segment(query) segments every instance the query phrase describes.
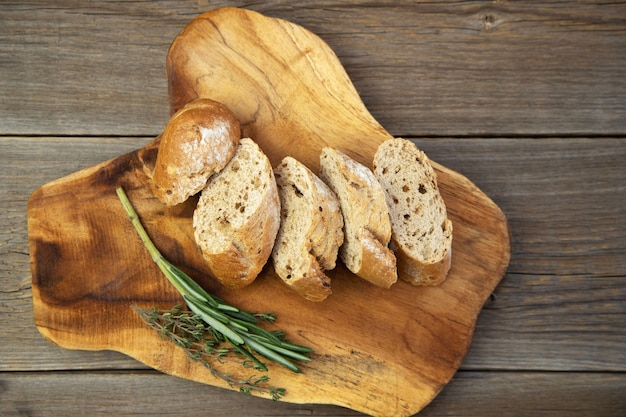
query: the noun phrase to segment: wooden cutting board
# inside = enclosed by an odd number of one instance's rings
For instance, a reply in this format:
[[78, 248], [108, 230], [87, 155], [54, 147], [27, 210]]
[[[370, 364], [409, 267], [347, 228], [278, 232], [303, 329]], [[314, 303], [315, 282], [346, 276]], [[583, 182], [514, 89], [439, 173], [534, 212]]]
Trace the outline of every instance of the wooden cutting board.
[[[347, 407], [375, 416], [410, 416], [426, 406], [454, 375], [468, 350], [478, 314], [507, 269], [510, 253], [509, 231], [504, 214], [481, 190], [461, 175], [434, 162], [442, 194], [454, 226], [452, 266], [448, 279], [439, 287], [414, 287], [402, 281], [386, 291], [355, 277], [341, 266], [330, 272], [334, 292], [324, 303], [307, 302], [284, 287], [268, 266], [253, 284], [242, 290], [225, 290], [210, 278], [194, 242], [191, 221], [195, 199], [173, 208], [164, 207], [149, 191], [150, 175], [157, 154], [158, 138], [146, 147], [42, 186], [32, 194], [27, 208], [35, 322], [41, 333], [52, 342], [68, 349], [117, 350], [165, 373], [228, 388], [199, 364], [188, 361], [181, 349], [161, 339], [139, 319], [131, 306], [170, 308], [181, 301], [143, 247], [116, 196], [115, 188], [123, 185], [157, 247], [175, 264], [180, 266], [208, 290], [238, 307], [252, 311], [275, 311], [278, 316], [277, 326], [287, 331], [290, 340], [315, 348], [312, 362], [303, 365], [301, 375], [273, 365], [268, 374], [273, 384], [288, 389], [282, 400], [297, 403], [329, 403]], [[319, 37], [294, 24], [236, 8], [224, 8], [203, 14], [189, 24], [172, 43], [167, 62], [170, 103], [172, 113], [195, 97], [207, 97], [226, 103], [240, 119], [245, 134], [257, 140], [275, 165], [284, 155], [292, 155], [317, 171], [320, 147], [330, 144], [369, 166], [379, 143], [391, 136], [368, 113], [335, 54]], [[225, 365], [226, 372], [241, 373], [238, 366]]]

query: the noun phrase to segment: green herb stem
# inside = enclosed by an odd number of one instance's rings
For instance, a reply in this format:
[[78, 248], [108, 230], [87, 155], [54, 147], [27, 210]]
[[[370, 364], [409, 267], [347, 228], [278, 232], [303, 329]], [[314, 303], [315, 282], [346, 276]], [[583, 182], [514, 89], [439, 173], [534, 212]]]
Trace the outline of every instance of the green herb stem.
[[189, 360], [201, 362], [213, 375], [223, 380], [233, 387], [238, 388], [240, 392], [247, 394], [254, 392], [269, 394], [273, 400], [278, 400], [285, 394], [286, 390], [268, 384], [270, 378], [266, 375], [237, 378], [231, 374], [219, 371], [215, 366], [215, 362], [222, 364], [232, 359], [231, 352], [249, 359], [242, 363], [243, 367], [267, 372], [267, 367], [261, 363], [246, 349], [240, 345], [232, 346], [232, 350], [221, 346], [224, 341], [221, 337], [215, 334], [214, 329], [206, 324], [199, 316], [192, 312], [181, 311], [181, 306], [177, 305], [170, 310], [142, 309], [136, 306], [132, 306], [146, 324], [158, 332], [161, 337], [168, 339], [184, 350]]
[[257, 316], [239, 309], [208, 293], [182, 270], [169, 262], [155, 246], [142, 224], [135, 210], [121, 186], [116, 191], [118, 196], [134, 227], [153, 260], [171, 283], [183, 297], [189, 309], [199, 317], [216, 333], [225, 341], [229, 342], [238, 352], [246, 356], [255, 364], [257, 368], [267, 370], [267, 366], [257, 358], [254, 353], [276, 362], [295, 372], [301, 371], [291, 360], [304, 361], [309, 361], [307, 354], [313, 352], [310, 348], [290, 343], [278, 336], [279, 332], [270, 332], [258, 326], [259, 317], [267, 321], [274, 321], [274, 315], [266, 313]]

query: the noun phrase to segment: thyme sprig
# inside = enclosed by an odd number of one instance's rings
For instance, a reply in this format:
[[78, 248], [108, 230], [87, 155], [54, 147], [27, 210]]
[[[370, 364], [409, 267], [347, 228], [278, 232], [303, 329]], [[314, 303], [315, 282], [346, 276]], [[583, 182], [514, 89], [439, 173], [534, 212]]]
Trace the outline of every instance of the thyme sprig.
[[[153, 260], [158, 266], [173, 286], [179, 291], [190, 310], [194, 313], [209, 327], [216, 338], [230, 344], [233, 350], [247, 358], [253, 365], [255, 369], [267, 371], [267, 365], [260, 360], [257, 355], [276, 362], [295, 372], [301, 371], [292, 361], [311, 361], [307, 355], [313, 352], [310, 348], [288, 342], [276, 332], [267, 331], [258, 325], [259, 321], [258, 317], [228, 304], [221, 299], [208, 293], [183, 271], [165, 259], [151, 240], [143, 226], [135, 210], [122, 187], [118, 187], [116, 192], [132, 223]], [[264, 318], [273, 317], [267, 313]]]
[[[228, 373], [222, 372], [215, 367], [214, 363], [222, 364], [228, 361], [233, 361], [232, 355], [233, 351], [225, 346], [220, 336], [195, 313], [183, 310], [181, 305], [176, 305], [171, 310], [145, 309], [136, 306], [132, 306], [146, 324], [158, 332], [162, 338], [168, 339], [178, 346], [183, 349], [188, 359], [192, 361], [197, 361], [201, 363], [210, 371], [212, 375], [221, 379], [244, 394], [249, 394], [253, 392], [269, 394], [274, 401], [280, 400], [287, 390], [270, 385], [268, 375], [256, 376], [251, 376], [245, 379], [239, 379]], [[241, 364], [246, 368], [255, 368], [255, 363], [246, 360]]]

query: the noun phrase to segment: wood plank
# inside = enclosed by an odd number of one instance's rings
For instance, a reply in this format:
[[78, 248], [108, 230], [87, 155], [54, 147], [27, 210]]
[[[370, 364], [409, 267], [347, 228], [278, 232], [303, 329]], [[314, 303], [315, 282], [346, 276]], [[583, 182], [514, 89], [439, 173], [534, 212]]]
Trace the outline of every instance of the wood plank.
[[[462, 172], [496, 201], [508, 218], [512, 235], [512, 258], [507, 274], [484, 309], [477, 325], [477, 335], [464, 364], [467, 369], [507, 369], [513, 364], [524, 364], [527, 369], [575, 369], [579, 370], [604, 369], [626, 370], [626, 313], [624, 309], [626, 258], [626, 168], [623, 163], [626, 153], [626, 140], [566, 139], [521, 140], [517, 139], [491, 139], [487, 140], [421, 140], [417, 143], [435, 159]], [[574, 364], [564, 352], [580, 352]], [[591, 355], [582, 352], [594, 352], [599, 345], [604, 352]]]
[[453, 381], [424, 411], [424, 415], [492, 416], [503, 416], [507, 415], [522, 416], [621, 416], [626, 408], [626, 400], [623, 395], [626, 375], [619, 373], [610, 373], [604, 374], [596, 373], [558, 372], [554, 373], [538, 372], [459, 372]]
[[18, 3], [0, 5], [3, 30], [0, 34], [0, 91], [4, 92], [0, 107], [0, 134], [155, 135], [164, 127], [168, 113], [166, 92], [165, 63], [167, 49], [177, 33], [195, 16], [211, 8], [228, 5], [249, 7], [271, 16], [288, 19], [318, 33], [335, 50], [374, 117], [393, 135], [618, 135], [626, 133], [626, 5], [622, 2], [563, 1], [559, 2], [494, 2], [490, 1], [388, 3], [307, 1], [305, 9], [277, 0], [260, 3], [225, 1], [211, 3], [108, 1], [97, 2], [66, 0], [54, 2], [39, 0], [25, 5]]
[[[108, 372], [70, 372], [22, 373], [18, 372], [0, 373], [0, 414], [6, 417], [29, 415], [47, 417], [74, 415], [105, 416], [115, 415], [162, 416], [229, 416], [233, 417], [264, 416], [295, 416], [356, 417], [364, 414], [334, 406], [326, 405], [301, 405], [256, 398], [152, 372]], [[560, 417], [564, 415], [579, 417], [588, 416], [621, 417], [626, 410], [626, 400], [623, 394], [626, 389], [626, 374], [620, 373], [469, 372], [460, 372], [432, 403], [419, 413], [419, 417], [438, 416], [525, 416]]]
[[[626, 314], [623, 301], [626, 297], [625, 264], [624, 191], [626, 139], [455, 139], [419, 140], [418, 144], [434, 159], [461, 172], [483, 189], [504, 211], [511, 225], [513, 250], [510, 270], [479, 317], [475, 335], [462, 369], [626, 370]], [[3, 330], [3, 341], [0, 345], [0, 370], [86, 369], [135, 368], [141, 366], [136, 361], [114, 353], [69, 351], [52, 346], [37, 333], [33, 321], [25, 210], [27, 198], [36, 188], [56, 178], [143, 146], [148, 138], [48, 138], [0, 137], [0, 310], [0, 326]], [[589, 181], [586, 188], [578, 180], [581, 169]]]
[[609, 276], [623, 274], [625, 270], [624, 257], [620, 258], [626, 251], [625, 229], [626, 223], [626, 167], [623, 163], [626, 153], [626, 140], [614, 138], [601, 139], [507, 139], [479, 140], [417, 140], [417, 144], [434, 159], [461, 172], [493, 198], [506, 214], [511, 226], [515, 255], [510, 264], [509, 273], [526, 272], [561, 275], [590, 273]]

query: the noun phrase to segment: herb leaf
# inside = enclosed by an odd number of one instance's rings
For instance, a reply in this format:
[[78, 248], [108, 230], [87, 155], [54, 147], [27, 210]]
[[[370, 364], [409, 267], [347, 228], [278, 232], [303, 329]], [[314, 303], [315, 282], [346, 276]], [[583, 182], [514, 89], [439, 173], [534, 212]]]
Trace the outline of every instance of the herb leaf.
[[178, 290], [196, 319], [200, 319], [219, 339], [228, 342], [236, 352], [244, 355], [253, 363], [255, 368], [267, 370], [266, 364], [259, 360], [256, 354], [280, 364], [295, 372], [301, 371], [292, 361], [310, 361], [308, 354], [313, 352], [310, 348], [290, 343], [284, 340], [281, 332], [270, 332], [258, 326], [259, 320], [273, 322], [276, 316], [270, 313], [253, 314], [243, 311], [208, 293], [182, 270], [169, 262], [158, 250], [148, 235], [131, 203], [122, 187], [118, 187], [116, 191], [119, 198], [140, 238], [154, 261], [174, 287]]
[[244, 394], [261, 393], [269, 394], [273, 400], [280, 400], [287, 390], [267, 384], [270, 378], [266, 375], [258, 376], [254, 375], [244, 379], [239, 379], [230, 374], [219, 371], [214, 365], [215, 362], [223, 364], [234, 354], [246, 359], [242, 362], [243, 368], [253, 368], [259, 371], [268, 371], [264, 364], [259, 366], [257, 358], [251, 359], [251, 354], [240, 346], [235, 346], [230, 349], [222, 347], [224, 342], [199, 316], [192, 312], [182, 310], [182, 306], [178, 305], [169, 310], [143, 309], [136, 306], [132, 306], [146, 324], [158, 332], [160, 336], [171, 341], [184, 350], [189, 360], [201, 362], [210, 371], [212, 375], [221, 379]]

